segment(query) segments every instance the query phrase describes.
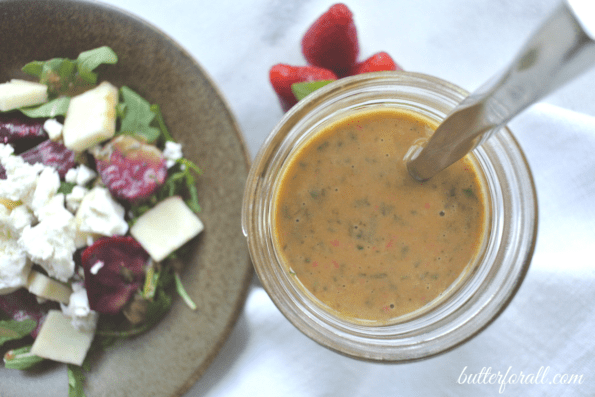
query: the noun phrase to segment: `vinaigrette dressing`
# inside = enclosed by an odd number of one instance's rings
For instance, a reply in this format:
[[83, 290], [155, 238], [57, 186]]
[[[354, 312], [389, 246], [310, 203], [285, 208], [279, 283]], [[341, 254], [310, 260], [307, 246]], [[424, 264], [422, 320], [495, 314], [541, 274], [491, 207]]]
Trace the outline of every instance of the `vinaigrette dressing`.
[[324, 127], [301, 147], [284, 169], [274, 202], [274, 219], [275, 241], [287, 269], [315, 297], [343, 317], [383, 322], [417, 310], [440, 296], [474, 261], [483, 242], [487, 207], [477, 171], [467, 157], [454, 164], [427, 182], [417, 182], [408, 175], [403, 158], [408, 149], [415, 140], [426, 137], [437, 127], [432, 121], [417, 114], [401, 110], [384, 108], [360, 111]]

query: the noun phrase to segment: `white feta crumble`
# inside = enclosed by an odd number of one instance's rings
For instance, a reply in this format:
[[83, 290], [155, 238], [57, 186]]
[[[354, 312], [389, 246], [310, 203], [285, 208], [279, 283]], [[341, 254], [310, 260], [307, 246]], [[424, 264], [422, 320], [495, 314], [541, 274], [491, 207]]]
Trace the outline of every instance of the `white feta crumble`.
[[20, 246], [29, 256], [33, 262], [43, 267], [47, 272], [49, 276], [65, 282], [74, 274], [75, 262], [74, 264], [73, 255], [76, 250], [75, 240], [76, 228], [73, 215], [68, 211], [62, 207], [62, 210], [52, 214], [47, 214], [37, 225], [25, 227], [18, 241]]
[[[0, 160], [6, 171], [7, 178], [0, 181], [0, 198], [23, 203], [17, 206], [8, 214], [4, 210], [0, 217], [0, 223], [7, 234], [29, 262], [38, 264], [44, 268], [50, 276], [62, 281], [66, 281], [73, 275], [74, 269], [73, 255], [76, 249], [74, 240], [76, 232], [76, 226], [73, 215], [64, 207], [64, 195], [57, 192], [60, 185], [60, 179], [56, 170], [40, 163], [32, 164], [27, 163], [19, 156], [13, 155], [13, 148], [8, 145], [0, 144]], [[21, 259], [16, 258], [15, 262], [21, 264]], [[4, 255], [3, 260], [9, 256]]]
[[104, 262], [100, 261], [98, 261], [89, 269], [91, 274], [96, 275], [101, 268], [105, 265]]
[[73, 187], [72, 191], [66, 195], [66, 208], [72, 212], [72, 213], [76, 213], [82, 201], [85, 196], [89, 191], [88, 189], [82, 186], [76, 186]]
[[37, 218], [40, 222], [46, 218], [57, 215], [61, 215], [69, 219], [69, 215], [63, 212], [67, 212], [64, 207], [64, 193], [59, 193], [48, 200], [46, 204], [37, 211]]
[[170, 168], [175, 165], [176, 161], [177, 160], [183, 157], [182, 148], [182, 144], [171, 141], [166, 141], [165, 146], [163, 152], [164, 158], [165, 156], [167, 168]]
[[53, 119], [49, 119], [44, 122], [43, 128], [47, 133], [50, 139], [50, 140], [55, 141], [61, 138], [62, 134], [63, 125], [55, 119], [51, 118]]
[[125, 235], [128, 230], [128, 225], [124, 218], [125, 212], [124, 207], [113, 199], [107, 188], [99, 186], [96, 186], [87, 193], [83, 199], [76, 214], [77, 227], [80, 232], [99, 234], [104, 236]]
[[56, 194], [60, 186], [60, 178], [58, 172], [54, 169], [50, 167], [44, 167], [40, 174], [31, 200], [30, 207], [38, 218], [40, 218], [40, 212], [52, 199]]
[[9, 219], [9, 225], [12, 231], [18, 235], [20, 235], [25, 227], [32, 224], [34, 221], [34, 216], [25, 205], [21, 205], [16, 207], [10, 212]]
[[72, 319], [72, 324], [76, 329], [86, 331], [94, 331], [96, 327], [98, 319], [98, 313], [90, 309], [87, 293], [82, 282], [75, 282], [72, 284], [73, 292], [70, 296], [69, 305], [60, 304], [63, 313]]
[[11, 210], [0, 204], [0, 238], [2, 235], [6, 238], [15, 238], [17, 240], [25, 226], [30, 225], [33, 221], [33, 216], [29, 211], [25, 205], [19, 205]]
[[4, 144], [0, 144], [0, 161], [5, 169], [6, 173], [6, 179], [0, 179], [0, 197], [15, 201], [21, 201], [30, 206], [33, 194], [37, 185], [39, 175], [45, 167], [42, 163], [31, 164], [27, 163], [19, 156], [12, 155], [13, 151], [12, 147]]
[[69, 169], [65, 175], [65, 181], [71, 183], [81, 186], [85, 186], [90, 182], [97, 177], [97, 173], [95, 171], [83, 164], [81, 164], [74, 168]]
[[7, 238], [0, 235], [0, 295], [10, 293], [26, 285], [28, 275], [31, 269], [32, 264], [28, 259], [25, 252], [19, 246], [15, 238]]

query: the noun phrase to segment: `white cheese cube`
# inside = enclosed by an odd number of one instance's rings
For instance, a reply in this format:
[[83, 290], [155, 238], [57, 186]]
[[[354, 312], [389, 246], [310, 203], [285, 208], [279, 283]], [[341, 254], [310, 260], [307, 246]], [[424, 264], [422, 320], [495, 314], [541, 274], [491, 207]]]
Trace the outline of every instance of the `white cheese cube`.
[[27, 288], [30, 292], [39, 297], [63, 303], [68, 304], [72, 290], [69, 286], [48, 277], [41, 273], [34, 270], [31, 270], [28, 277], [27, 284]]
[[31, 353], [40, 357], [60, 362], [78, 365], [82, 365], [84, 359], [89, 349], [94, 336], [95, 330], [88, 330], [76, 329], [73, 325], [70, 318], [58, 310], [50, 310], [31, 349]]
[[131, 234], [151, 256], [153, 260], [160, 261], [194, 237], [200, 233], [205, 227], [200, 220], [188, 207], [180, 197], [174, 196], [165, 199], [148, 211], [139, 217], [135, 224], [130, 229]]
[[79, 152], [83, 151], [105, 140], [110, 138], [115, 134], [116, 118], [116, 107], [118, 100], [118, 89], [107, 82], [103, 82], [96, 87], [77, 96], [71, 98], [68, 110], [66, 115], [62, 133], [65, 146], [74, 151]]
[[0, 85], [0, 111], [6, 111], [24, 107], [36, 105], [47, 102], [48, 98], [47, 89], [47, 85], [39, 83], [13, 79], [9, 82]]

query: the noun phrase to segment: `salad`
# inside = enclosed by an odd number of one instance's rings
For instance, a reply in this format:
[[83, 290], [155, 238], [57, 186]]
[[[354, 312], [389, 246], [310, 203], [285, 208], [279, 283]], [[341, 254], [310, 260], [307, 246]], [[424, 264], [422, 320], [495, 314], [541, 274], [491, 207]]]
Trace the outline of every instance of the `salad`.
[[105, 46], [80, 53], [77, 59], [58, 58], [28, 63], [22, 70], [38, 81], [14, 80], [0, 84], [0, 339], [6, 368], [26, 370], [45, 360], [67, 363], [70, 396], [83, 396], [84, 370], [88, 371], [89, 350], [105, 348], [120, 339], [135, 336], [149, 329], [161, 320], [171, 306], [175, 290], [193, 311], [196, 307], [184, 289], [179, 275], [181, 258], [191, 242], [205, 228], [197, 215], [200, 210], [194, 179], [202, 170], [183, 156], [182, 147], [168, 132], [158, 105], [149, 102], [127, 86], [117, 87], [106, 81], [98, 82], [97, 66], [116, 64], [118, 59], [113, 50]]

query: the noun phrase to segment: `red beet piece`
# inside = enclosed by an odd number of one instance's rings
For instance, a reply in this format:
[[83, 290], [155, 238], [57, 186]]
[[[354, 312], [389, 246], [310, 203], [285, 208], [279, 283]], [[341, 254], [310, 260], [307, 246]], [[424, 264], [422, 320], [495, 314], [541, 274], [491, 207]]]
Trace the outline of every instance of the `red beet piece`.
[[58, 172], [61, 178], [64, 178], [67, 171], [75, 166], [75, 153], [62, 144], [63, 143], [47, 140], [38, 145], [22, 153], [21, 156], [25, 161], [31, 164], [40, 163], [55, 168]]
[[309, 64], [329, 69], [333, 71], [337, 76], [342, 77], [346, 75], [351, 67], [356, 63], [359, 52], [359, 46], [356, 28], [353, 19], [352, 13], [346, 5], [340, 3], [332, 6], [313, 23], [302, 38], [302, 52]]
[[97, 170], [103, 181], [114, 197], [132, 202], [149, 197], [163, 184], [167, 175], [167, 169], [166, 160], [161, 151], [154, 146], [143, 142], [129, 135], [120, 135], [109, 142], [96, 157]]
[[269, 76], [270, 81], [280, 101], [284, 111], [288, 110], [298, 102], [291, 89], [291, 85], [298, 82], [332, 80], [336, 80], [337, 76], [331, 71], [323, 68], [311, 66], [293, 66], [285, 64], [277, 64], [270, 69]]
[[350, 70], [349, 75], [355, 75], [365, 73], [383, 71], [392, 71], [403, 70], [399, 65], [395, 63], [391, 56], [385, 52], [380, 52], [375, 54], [363, 61], [358, 63]]
[[[90, 308], [100, 313], [117, 314], [126, 303], [144, 282], [145, 268], [149, 261], [149, 255], [133, 237], [127, 236], [101, 237], [82, 252], [81, 260], [85, 276], [85, 282]], [[95, 271], [95, 265], [100, 268]], [[97, 265], [98, 261], [103, 264]]]
[[4, 312], [9, 315], [12, 319], [19, 321], [30, 319], [36, 321], [37, 327], [31, 332], [31, 336], [36, 337], [47, 314], [51, 308], [57, 308], [57, 304], [53, 302], [49, 302], [42, 304], [38, 304], [36, 297], [24, 289], [22, 288], [7, 295], [0, 295], [0, 311]]
[[0, 143], [10, 144], [15, 148], [15, 152], [18, 153], [34, 146], [41, 141], [48, 139], [48, 135], [43, 129], [43, 120], [28, 118], [24, 116], [20, 117], [8, 114], [0, 114]]

